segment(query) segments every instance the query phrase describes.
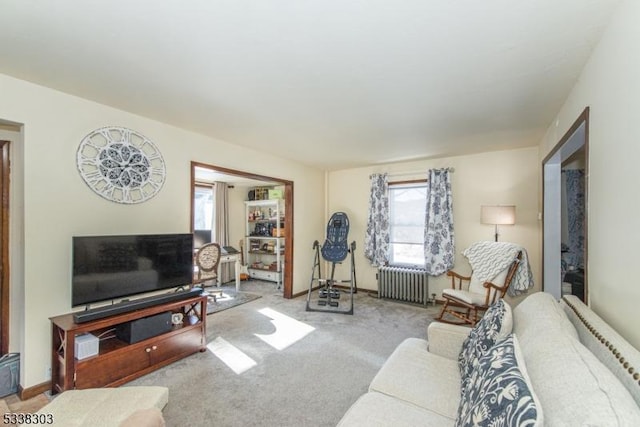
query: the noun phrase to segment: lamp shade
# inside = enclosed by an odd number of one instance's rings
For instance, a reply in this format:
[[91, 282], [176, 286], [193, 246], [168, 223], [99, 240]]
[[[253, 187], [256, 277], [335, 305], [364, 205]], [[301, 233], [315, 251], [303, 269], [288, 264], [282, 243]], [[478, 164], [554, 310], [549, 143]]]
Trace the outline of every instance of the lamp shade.
[[515, 224], [515, 205], [481, 205], [481, 224], [504, 225], [511, 225]]

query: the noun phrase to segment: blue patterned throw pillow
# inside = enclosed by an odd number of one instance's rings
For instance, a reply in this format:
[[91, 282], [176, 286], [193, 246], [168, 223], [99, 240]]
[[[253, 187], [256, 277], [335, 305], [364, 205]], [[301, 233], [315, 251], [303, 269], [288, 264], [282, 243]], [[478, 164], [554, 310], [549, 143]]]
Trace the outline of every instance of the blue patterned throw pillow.
[[489, 307], [482, 318], [472, 329], [462, 345], [458, 358], [458, 365], [459, 365], [463, 388], [479, 358], [487, 352], [498, 340], [502, 339], [511, 333], [513, 322], [512, 318], [511, 307], [501, 299]]
[[462, 393], [455, 426], [477, 426], [482, 427], [505, 426], [534, 427], [543, 425], [543, 417], [540, 404], [532, 389], [524, 364], [517, 339], [513, 333], [496, 344], [485, 355], [481, 356]]

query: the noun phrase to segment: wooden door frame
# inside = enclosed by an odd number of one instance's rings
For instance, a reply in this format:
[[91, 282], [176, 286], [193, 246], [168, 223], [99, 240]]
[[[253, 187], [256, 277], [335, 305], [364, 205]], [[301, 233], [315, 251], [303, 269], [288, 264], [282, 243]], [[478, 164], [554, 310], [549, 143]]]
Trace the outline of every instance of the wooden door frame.
[[191, 208], [190, 223], [190, 228], [193, 233], [194, 227], [193, 220], [194, 192], [196, 184], [195, 175], [195, 171], [196, 167], [206, 168], [224, 174], [257, 180], [275, 182], [284, 186], [285, 213], [284, 226], [286, 231], [285, 236], [283, 284], [283, 297], [289, 299], [293, 297], [292, 291], [293, 287], [293, 236], [294, 232], [293, 225], [293, 181], [261, 175], [249, 172], [232, 169], [214, 165], [191, 161], [191, 171], [190, 204]]
[[9, 352], [10, 289], [9, 260], [9, 200], [10, 178], [10, 141], [0, 141], [0, 153], [2, 165], [2, 170], [0, 194], [1, 199], [0, 216], [0, 224], [2, 237], [0, 240], [0, 307], [1, 312], [0, 339], [0, 353], [4, 355]]
[[[541, 165], [542, 190], [542, 211], [545, 212], [545, 194], [546, 189], [545, 184], [545, 168], [549, 161], [561, 151], [564, 145], [568, 142], [581, 126], [584, 126], [584, 139], [583, 143], [585, 155], [585, 192], [584, 233], [584, 246], [583, 250], [584, 268], [584, 303], [589, 305], [588, 266], [588, 220], [589, 186], [589, 124], [590, 107], [587, 106], [548, 154], [544, 158]], [[543, 285], [542, 290], [547, 291], [544, 286], [545, 270], [545, 234], [545, 216], [543, 213], [542, 232], [542, 269]], [[558, 253], [560, 253], [560, 247], [557, 247]]]

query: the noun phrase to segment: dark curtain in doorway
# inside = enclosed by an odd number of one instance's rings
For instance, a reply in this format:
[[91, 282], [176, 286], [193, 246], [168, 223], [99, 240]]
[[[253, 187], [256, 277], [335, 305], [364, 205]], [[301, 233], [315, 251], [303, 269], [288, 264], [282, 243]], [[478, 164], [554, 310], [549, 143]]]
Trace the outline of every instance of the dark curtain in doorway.
[[584, 169], [568, 169], [564, 171], [565, 178], [567, 210], [568, 252], [564, 254], [564, 258], [568, 264], [577, 268], [584, 268], [585, 214], [585, 173]]

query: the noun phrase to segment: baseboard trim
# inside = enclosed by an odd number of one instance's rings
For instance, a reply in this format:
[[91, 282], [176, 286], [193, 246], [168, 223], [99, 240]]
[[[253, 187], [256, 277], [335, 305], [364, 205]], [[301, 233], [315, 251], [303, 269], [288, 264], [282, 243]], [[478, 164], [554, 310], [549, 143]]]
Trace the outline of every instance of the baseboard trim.
[[21, 386], [19, 386], [18, 391], [18, 395], [21, 400], [27, 400], [32, 398], [38, 395], [46, 392], [51, 390], [51, 381], [47, 381], [47, 382], [36, 385], [32, 387], [24, 388]]

